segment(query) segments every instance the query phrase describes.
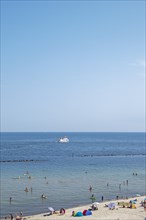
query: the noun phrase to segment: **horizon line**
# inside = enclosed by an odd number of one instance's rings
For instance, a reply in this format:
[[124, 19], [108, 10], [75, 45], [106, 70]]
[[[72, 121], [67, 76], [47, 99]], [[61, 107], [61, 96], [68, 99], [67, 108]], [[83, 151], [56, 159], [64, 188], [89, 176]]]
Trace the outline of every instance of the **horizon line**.
[[145, 133], [146, 131], [146, 130], [144, 131], [0, 131], [0, 133]]

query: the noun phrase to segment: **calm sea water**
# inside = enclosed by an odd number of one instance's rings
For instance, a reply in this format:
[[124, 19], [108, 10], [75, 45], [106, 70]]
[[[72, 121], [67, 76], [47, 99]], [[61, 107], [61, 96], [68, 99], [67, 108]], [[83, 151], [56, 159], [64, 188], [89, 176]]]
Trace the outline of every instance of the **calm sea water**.
[[[101, 201], [103, 195], [104, 200], [113, 199], [117, 196], [122, 197], [129, 197], [138, 194], [145, 195], [145, 157], [146, 153], [145, 142], [145, 133], [1, 133], [1, 147], [0, 151], [1, 171], [1, 218], [11, 213], [15, 214], [21, 212], [25, 215], [35, 214], [45, 212], [49, 206], [59, 209], [62, 207], [67, 208], [91, 203], [90, 197], [93, 193], [97, 201]], [[58, 143], [57, 139], [62, 136], [66, 136], [70, 139], [70, 143]], [[42, 200], [41, 196], [43, 193], [48, 197]], [[90, 184], [93, 188], [90, 193], [89, 189]], [[29, 192], [24, 191], [27, 186]], [[13, 197], [10, 204], [10, 197]], [[128, 179], [128, 184], [125, 183]]]

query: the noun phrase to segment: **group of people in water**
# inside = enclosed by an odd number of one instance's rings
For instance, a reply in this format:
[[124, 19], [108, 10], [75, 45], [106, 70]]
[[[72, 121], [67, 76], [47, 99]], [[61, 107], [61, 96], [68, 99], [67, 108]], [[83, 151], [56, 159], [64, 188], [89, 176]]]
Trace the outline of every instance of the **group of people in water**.
[[[96, 199], [93, 193], [90, 198], [92, 202], [93, 204]], [[32, 186], [29, 190], [27, 186], [24, 190], [26, 193], [30, 191], [32, 192]], [[60, 214], [65, 214], [65, 209], [63, 208], [60, 209]], [[19, 220], [20, 219], [22, 219], [22, 215], [21, 212], [19, 216], [17, 216], [17, 219], [15, 216], [15, 219]], [[48, 198], [47, 197], [44, 193], [42, 195], [41, 193], [41, 198], [44, 199]], [[127, 185], [128, 187], [128, 182], [129, 184], [128, 180], [124, 181], [123, 180], [123, 185]], [[28, 172], [25, 174], [23, 175], [27, 175], [30, 180], [31, 178], [31, 177]], [[89, 191], [92, 192], [93, 188], [90, 184], [89, 189]], [[139, 174], [134, 172], [133, 171], [133, 176], [137, 176]], [[122, 185], [120, 182], [119, 186], [119, 190], [121, 190]], [[11, 220], [12, 220], [14, 219], [13, 215], [11, 214], [10, 213]], [[13, 200], [11, 196], [9, 199], [11, 205], [12, 200]], [[103, 203], [104, 198], [105, 197], [101, 196], [101, 200]], [[107, 187], [111, 186], [109, 185], [111, 184], [107, 183]], [[116, 196], [117, 201], [119, 198], [119, 196]], [[44, 179], [46, 180], [47, 178], [45, 175]], [[48, 185], [48, 180], [47, 183]], [[146, 208], [146, 205], [145, 206]]]
[[[90, 198], [92, 202], [93, 203], [96, 199], [93, 193], [92, 196]], [[123, 185], [127, 185], [128, 186], [129, 181], [127, 180], [125, 181], [124, 182], [123, 180]], [[89, 189], [89, 191], [92, 192], [93, 188], [90, 184]], [[101, 200], [103, 203], [104, 198], [105, 197], [101, 196]], [[121, 190], [121, 186], [122, 184], [119, 184], [119, 190]], [[119, 196], [116, 196], [117, 201], [119, 198]], [[109, 187], [109, 183], [107, 183], [107, 187]], [[137, 175], [136, 173], [135, 175]]]

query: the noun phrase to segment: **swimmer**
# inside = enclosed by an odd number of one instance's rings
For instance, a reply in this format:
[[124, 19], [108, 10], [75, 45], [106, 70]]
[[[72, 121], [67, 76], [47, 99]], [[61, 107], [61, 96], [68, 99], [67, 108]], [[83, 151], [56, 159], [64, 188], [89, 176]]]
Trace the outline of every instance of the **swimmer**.
[[46, 199], [48, 197], [44, 194], [42, 194], [41, 197], [42, 199]]
[[26, 187], [24, 191], [27, 192], [29, 191], [27, 187]]
[[92, 191], [92, 186], [90, 184], [89, 190]]

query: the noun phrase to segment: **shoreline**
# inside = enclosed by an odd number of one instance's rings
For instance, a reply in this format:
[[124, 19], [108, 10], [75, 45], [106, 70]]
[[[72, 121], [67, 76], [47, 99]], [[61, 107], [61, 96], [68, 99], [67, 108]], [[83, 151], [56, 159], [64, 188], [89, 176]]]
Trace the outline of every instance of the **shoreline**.
[[[98, 204], [98, 210], [92, 211], [92, 215], [79, 217], [79, 219], [83, 220], [84, 219], [88, 220], [92, 219], [105, 220], [144, 220], [146, 217], [146, 211], [144, 211], [144, 207], [141, 205], [141, 201], [144, 201], [145, 197], [146, 199], [146, 194], [145, 196], [137, 196], [126, 199], [118, 199], [108, 201], [104, 201]], [[59, 211], [56, 211], [56, 214], [53, 214], [49, 216], [47, 214], [49, 213], [43, 213], [34, 215], [26, 216], [22, 217], [22, 220], [49, 220], [47, 219], [56, 220], [67, 220], [77, 218], [73, 216], [71, 216], [73, 211], [78, 212], [82, 212], [85, 210], [89, 209], [91, 206], [91, 204], [87, 204], [87, 205], [80, 206], [66, 209], [64, 215], [60, 215]], [[126, 208], [128, 207], [123, 208], [123, 207], [118, 205], [119, 202], [123, 202], [127, 203], [131, 200], [134, 200], [135, 199], [137, 200], [135, 206], [137, 207], [135, 208]], [[107, 207], [105, 207], [105, 204], [110, 204], [108, 203], [113, 202], [116, 204], [115, 209], [111, 210]]]

